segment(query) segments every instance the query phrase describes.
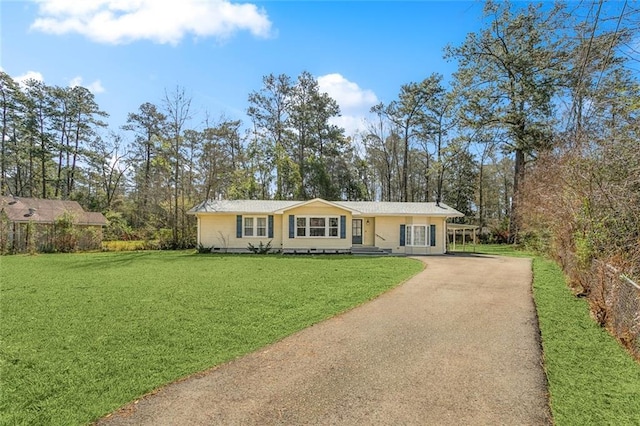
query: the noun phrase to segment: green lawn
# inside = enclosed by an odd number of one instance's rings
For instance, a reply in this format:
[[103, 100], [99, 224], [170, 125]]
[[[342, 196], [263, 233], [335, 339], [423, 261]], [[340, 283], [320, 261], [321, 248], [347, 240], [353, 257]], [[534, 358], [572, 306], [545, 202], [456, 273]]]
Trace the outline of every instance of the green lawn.
[[509, 246], [476, 246], [476, 252], [533, 257], [534, 282], [533, 287], [535, 301], [537, 308], [544, 352], [544, 362], [549, 384], [552, 411], [556, 425], [640, 425], [640, 365], [603, 329], [590, 318], [586, 300], [574, 297], [565, 282], [565, 277], [556, 263], [550, 260], [515, 251]]
[[0, 424], [70, 425], [87, 423], [162, 385], [254, 350], [372, 298], [420, 271], [422, 262], [404, 258], [313, 257], [196, 255], [185, 252], [120, 252], [64, 255], [13, 256], [0, 257]]

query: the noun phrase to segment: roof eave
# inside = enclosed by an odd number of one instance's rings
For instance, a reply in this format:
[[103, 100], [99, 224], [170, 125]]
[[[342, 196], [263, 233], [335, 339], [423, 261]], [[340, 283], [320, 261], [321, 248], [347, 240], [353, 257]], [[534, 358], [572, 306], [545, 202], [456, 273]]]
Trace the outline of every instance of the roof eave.
[[436, 217], [464, 217], [464, 214], [446, 213], [430, 213], [400, 212], [384, 213], [376, 212], [362, 213], [354, 214], [354, 216], [371, 217], [378, 217], [383, 216], [387, 217], [408, 216], [413, 216]]
[[274, 211], [254, 211], [246, 210], [242, 211], [238, 210], [220, 211], [193, 211], [191, 210], [187, 212], [187, 214], [196, 215], [202, 214], [213, 215], [239, 215], [237, 214], [246, 215], [261, 215], [278, 214]]
[[358, 210], [352, 209], [336, 203], [319, 198], [313, 198], [315, 199], [305, 201], [295, 204], [286, 208], [274, 211], [274, 214], [283, 214], [287, 211], [292, 209], [299, 208], [312, 203], [318, 202], [349, 212], [353, 214], [360, 213]]

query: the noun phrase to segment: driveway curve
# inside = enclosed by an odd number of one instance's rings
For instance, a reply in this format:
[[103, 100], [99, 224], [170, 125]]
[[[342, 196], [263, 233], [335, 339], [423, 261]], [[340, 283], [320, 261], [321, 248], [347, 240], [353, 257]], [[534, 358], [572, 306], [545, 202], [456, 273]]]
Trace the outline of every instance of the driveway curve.
[[297, 333], [260, 350], [200, 374], [167, 386], [99, 421], [98, 425], [244, 425], [309, 424], [451, 425], [468, 424], [540, 425], [551, 424], [536, 314], [531, 291], [532, 274], [530, 259], [472, 255], [453, 255], [420, 258], [426, 265], [425, 270], [403, 284], [368, 303]]

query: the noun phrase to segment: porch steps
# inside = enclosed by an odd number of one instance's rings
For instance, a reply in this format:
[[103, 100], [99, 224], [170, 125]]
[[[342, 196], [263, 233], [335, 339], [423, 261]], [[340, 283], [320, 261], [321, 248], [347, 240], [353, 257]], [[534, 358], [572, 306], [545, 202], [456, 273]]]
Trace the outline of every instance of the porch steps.
[[352, 255], [365, 256], [384, 256], [391, 255], [391, 249], [382, 249], [378, 247], [372, 246], [352, 246], [351, 251]]

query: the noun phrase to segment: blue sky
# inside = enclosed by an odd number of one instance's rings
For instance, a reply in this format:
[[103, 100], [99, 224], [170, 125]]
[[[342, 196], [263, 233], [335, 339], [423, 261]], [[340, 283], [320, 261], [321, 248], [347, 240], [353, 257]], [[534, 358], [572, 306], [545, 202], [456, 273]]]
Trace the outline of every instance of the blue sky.
[[396, 97], [402, 84], [422, 80], [435, 71], [449, 77], [456, 67], [443, 59], [443, 48], [449, 43], [459, 45], [467, 34], [481, 27], [482, 1], [263, 1], [241, 3], [224, 0], [84, 0], [0, 1], [1, 18], [0, 67], [14, 78], [36, 77], [51, 85], [65, 86], [80, 84], [92, 90], [100, 107], [108, 113], [110, 129], [115, 130], [125, 122], [127, 113], [135, 112], [144, 101], [160, 104], [165, 92], [181, 85], [191, 97], [194, 116], [192, 127], [197, 128], [207, 112], [214, 120], [222, 115], [228, 118], [246, 120], [247, 98], [250, 92], [261, 88], [263, 75], [284, 73], [294, 78], [307, 70], [319, 80], [321, 87], [339, 102], [344, 116], [339, 122], [350, 133], [362, 127], [369, 108], [378, 102], [389, 102]]

